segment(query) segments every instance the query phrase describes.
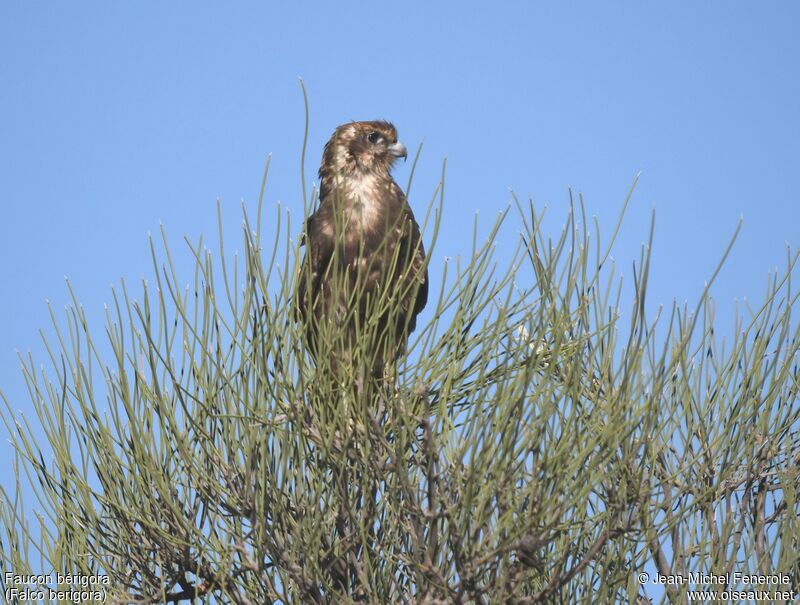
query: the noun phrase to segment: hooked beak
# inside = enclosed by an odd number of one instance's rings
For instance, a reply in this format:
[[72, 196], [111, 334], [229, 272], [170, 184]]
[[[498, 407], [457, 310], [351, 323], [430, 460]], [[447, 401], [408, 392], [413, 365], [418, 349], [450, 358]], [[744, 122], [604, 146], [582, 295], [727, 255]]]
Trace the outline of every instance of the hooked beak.
[[388, 151], [393, 158], [398, 158], [402, 157], [405, 161], [407, 158], [407, 151], [406, 147], [402, 143], [398, 141], [388, 147]]

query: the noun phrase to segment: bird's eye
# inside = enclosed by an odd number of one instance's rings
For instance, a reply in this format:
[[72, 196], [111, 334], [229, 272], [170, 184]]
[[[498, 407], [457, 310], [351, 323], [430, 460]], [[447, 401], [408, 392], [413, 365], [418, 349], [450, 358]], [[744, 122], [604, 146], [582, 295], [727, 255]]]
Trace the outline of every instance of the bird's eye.
[[370, 143], [375, 144], [379, 142], [382, 138], [381, 134], [379, 132], [373, 131], [374, 132], [370, 132], [367, 138]]

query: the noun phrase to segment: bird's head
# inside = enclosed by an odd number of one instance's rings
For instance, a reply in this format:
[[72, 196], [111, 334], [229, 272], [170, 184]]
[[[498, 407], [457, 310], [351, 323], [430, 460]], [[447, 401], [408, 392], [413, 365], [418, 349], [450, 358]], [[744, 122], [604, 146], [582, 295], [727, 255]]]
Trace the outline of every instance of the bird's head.
[[398, 140], [396, 128], [388, 121], [366, 121], [362, 122], [351, 122], [338, 127], [326, 145], [322, 166], [334, 166], [350, 175], [357, 172], [388, 173], [397, 158], [407, 158], [407, 148]]

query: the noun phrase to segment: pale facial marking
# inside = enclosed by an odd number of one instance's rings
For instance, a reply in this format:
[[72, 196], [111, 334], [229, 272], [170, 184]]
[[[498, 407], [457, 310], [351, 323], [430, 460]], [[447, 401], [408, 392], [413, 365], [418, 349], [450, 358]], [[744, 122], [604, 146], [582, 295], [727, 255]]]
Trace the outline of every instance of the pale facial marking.
[[340, 141], [336, 144], [335, 162], [335, 166], [337, 170], [344, 170], [347, 165], [347, 159], [348, 153], [347, 146]]

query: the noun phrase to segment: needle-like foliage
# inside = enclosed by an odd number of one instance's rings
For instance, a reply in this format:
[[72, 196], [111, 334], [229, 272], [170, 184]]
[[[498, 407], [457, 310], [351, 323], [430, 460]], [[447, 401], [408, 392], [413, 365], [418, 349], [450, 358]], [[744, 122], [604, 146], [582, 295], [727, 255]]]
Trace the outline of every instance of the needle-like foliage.
[[[78, 302], [56, 326], [49, 371], [39, 374], [32, 358], [22, 362], [36, 416], [33, 426], [7, 402], [1, 414], [17, 453], [14, 465], [19, 484], [3, 486], [0, 501], [2, 573], [106, 575], [108, 603], [443, 603], [633, 602], [644, 594], [637, 571], [785, 574], [797, 583], [798, 506], [798, 351], [800, 335], [790, 313], [797, 299], [791, 285], [797, 256], [790, 256], [785, 274], [771, 280], [763, 303], [729, 328], [714, 327], [714, 305], [706, 291], [695, 308], [678, 308], [646, 318], [649, 244], [635, 266], [633, 302], [623, 304], [609, 251], [571, 202], [564, 229], [556, 240], [548, 239], [532, 204], [521, 204], [475, 243], [470, 259], [429, 267], [436, 289], [400, 363], [372, 387], [342, 388], [343, 373], [330, 371], [321, 354], [313, 364], [293, 306], [300, 255], [278, 222], [272, 228], [245, 221], [242, 262], [192, 246], [197, 268], [190, 288], [176, 272], [168, 251], [162, 261], [154, 250], [155, 283], [145, 284], [136, 303], [124, 283], [108, 313], [106, 333], [111, 355], [103, 353]], [[515, 256], [501, 268], [493, 258], [503, 221], [523, 227]], [[663, 599], [683, 603], [685, 587], [668, 586]], [[25, 481], [33, 486], [38, 506], [21, 501]], [[435, 240], [439, 210], [427, 230], [426, 241]], [[4, 592], [20, 581], [3, 577]]]

